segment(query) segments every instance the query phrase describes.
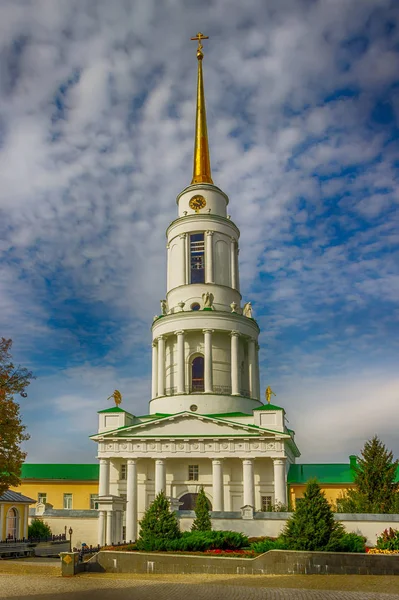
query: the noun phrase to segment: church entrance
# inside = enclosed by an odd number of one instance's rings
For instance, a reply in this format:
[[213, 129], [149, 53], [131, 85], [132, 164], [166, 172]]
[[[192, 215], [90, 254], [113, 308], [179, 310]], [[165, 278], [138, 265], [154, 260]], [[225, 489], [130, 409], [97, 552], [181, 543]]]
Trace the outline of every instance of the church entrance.
[[[179, 506], [179, 510], [195, 510], [196, 500], [197, 502], [198, 493], [187, 493], [182, 496], [179, 500], [180, 503], [183, 503]], [[207, 501], [209, 510], [212, 510], [212, 506], [208, 498]]]
[[204, 356], [198, 356], [192, 360], [192, 375], [191, 382], [192, 380], [191, 391], [194, 392], [204, 392]]

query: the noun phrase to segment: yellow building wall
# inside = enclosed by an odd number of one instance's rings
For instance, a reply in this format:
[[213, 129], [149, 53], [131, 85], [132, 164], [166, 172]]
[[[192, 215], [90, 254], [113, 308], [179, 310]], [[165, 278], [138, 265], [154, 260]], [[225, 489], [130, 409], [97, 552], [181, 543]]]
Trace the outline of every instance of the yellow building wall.
[[[329, 503], [335, 508], [337, 500], [343, 496], [346, 490], [350, 489], [352, 486], [348, 484], [319, 484], [321, 489], [324, 493]], [[289, 489], [289, 493], [290, 501], [292, 508], [295, 508], [295, 503], [296, 499], [303, 498], [306, 488], [306, 484], [290, 484]]]
[[[17, 538], [23, 538], [25, 533], [24, 531], [25, 515], [25, 511], [29, 511], [29, 505], [16, 502], [14, 503], [1, 503], [2, 511], [1, 509], [2, 521], [0, 524], [0, 540], [6, 540], [7, 515], [10, 508], [16, 508], [19, 514], [18, 527]], [[25, 520], [28, 522], [28, 519]]]
[[13, 488], [9, 488], [13, 491], [20, 493], [37, 501], [39, 492], [47, 494], [47, 503], [51, 504], [54, 509], [64, 509], [63, 503], [64, 494], [72, 494], [72, 509], [77, 510], [86, 510], [90, 509], [90, 495], [98, 494], [98, 481], [65, 481], [37, 480], [32, 481], [26, 480], [22, 480], [20, 486]]

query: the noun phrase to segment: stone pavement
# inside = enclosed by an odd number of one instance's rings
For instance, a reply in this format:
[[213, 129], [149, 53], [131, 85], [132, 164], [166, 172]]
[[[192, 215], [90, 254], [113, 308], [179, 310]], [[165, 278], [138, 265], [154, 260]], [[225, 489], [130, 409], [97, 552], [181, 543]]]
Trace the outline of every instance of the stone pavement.
[[[17, 575], [1, 574], [0, 585], [0, 598], [4, 599], [33, 600], [90, 600], [124, 600], [132, 598], [136, 600], [287, 600], [399, 600], [399, 594], [384, 594], [373, 592], [359, 592], [277, 588], [254, 587], [250, 585], [237, 585], [234, 581], [230, 582], [204, 583], [176, 583], [168, 581], [134, 580], [130, 579], [106, 578], [99, 576], [80, 576], [68, 579], [59, 577], [38, 577], [34, 575]], [[326, 576], [326, 587], [328, 583], [328, 576]], [[267, 585], [266, 577], [263, 584]]]

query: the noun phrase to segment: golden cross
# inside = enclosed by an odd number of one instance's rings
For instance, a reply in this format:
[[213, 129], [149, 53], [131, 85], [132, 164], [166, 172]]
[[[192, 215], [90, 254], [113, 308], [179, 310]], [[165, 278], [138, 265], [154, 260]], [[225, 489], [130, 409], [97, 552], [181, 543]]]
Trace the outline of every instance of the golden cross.
[[198, 32], [196, 36], [196, 37], [191, 38], [192, 41], [198, 41], [197, 53], [197, 57], [199, 57], [199, 54], [202, 58], [202, 53], [203, 45], [201, 44], [201, 40], [208, 39], [210, 38], [208, 36], [204, 36], [201, 32]]

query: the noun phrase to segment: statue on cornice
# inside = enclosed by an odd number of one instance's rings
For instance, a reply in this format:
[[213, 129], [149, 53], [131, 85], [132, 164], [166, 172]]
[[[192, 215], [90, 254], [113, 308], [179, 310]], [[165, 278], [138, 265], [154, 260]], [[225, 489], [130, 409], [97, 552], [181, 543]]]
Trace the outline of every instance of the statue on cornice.
[[277, 396], [276, 395], [273, 391], [269, 385], [266, 389], [265, 394], [266, 399], [268, 404], [270, 404], [272, 394], [273, 396]]
[[160, 301], [161, 309], [161, 313], [162, 315], [166, 315], [168, 310], [167, 301], [164, 299]]
[[122, 402], [122, 395], [119, 390], [114, 390], [113, 394], [112, 394], [106, 399], [108, 400], [112, 398], [113, 398], [116, 406], [119, 406]]
[[203, 308], [212, 308], [213, 304], [214, 296], [211, 292], [204, 292], [202, 295], [203, 304]]
[[252, 318], [252, 307], [251, 302], [248, 302], [244, 304], [243, 311], [243, 315], [249, 318]]

